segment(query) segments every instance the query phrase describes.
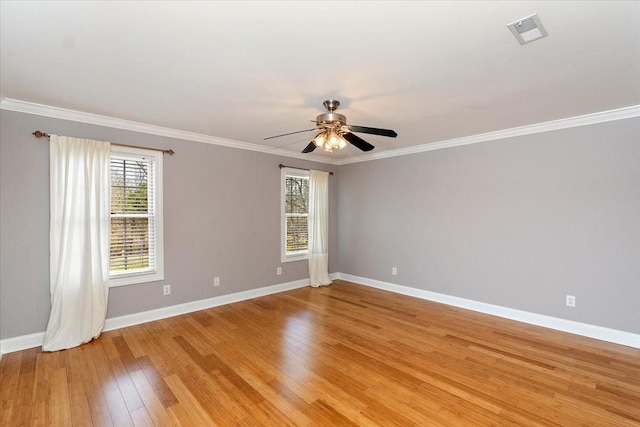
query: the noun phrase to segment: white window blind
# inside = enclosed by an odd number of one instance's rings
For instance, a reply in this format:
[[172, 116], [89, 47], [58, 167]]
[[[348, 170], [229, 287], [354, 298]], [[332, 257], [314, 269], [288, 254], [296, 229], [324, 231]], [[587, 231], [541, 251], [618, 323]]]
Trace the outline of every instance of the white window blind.
[[[158, 200], [159, 189], [157, 183], [157, 157], [118, 153], [111, 153], [111, 216], [110, 259], [110, 274], [112, 279], [134, 278], [122, 284], [137, 283], [134, 277], [162, 272], [159, 245], [158, 232], [161, 227], [158, 216], [159, 205]], [[163, 277], [154, 277], [153, 280], [158, 280]], [[151, 279], [137, 281], [147, 281]]]

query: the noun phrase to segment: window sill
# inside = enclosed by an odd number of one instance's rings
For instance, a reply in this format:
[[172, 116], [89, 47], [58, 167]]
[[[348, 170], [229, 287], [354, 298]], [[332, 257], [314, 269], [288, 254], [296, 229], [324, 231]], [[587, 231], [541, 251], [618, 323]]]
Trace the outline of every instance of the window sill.
[[145, 273], [135, 274], [120, 276], [115, 276], [110, 279], [109, 288], [115, 287], [131, 285], [149, 282], [152, 282], [164, 280], [164, 276], [163, 272], [156, 272], [152, 273]]
[[309, 253], [305, 252], [304, 253], [292, 255], [287, 255], [281, 256], [281, 261], [282, 263], [299, 261], [308, 260], [308, 254]]

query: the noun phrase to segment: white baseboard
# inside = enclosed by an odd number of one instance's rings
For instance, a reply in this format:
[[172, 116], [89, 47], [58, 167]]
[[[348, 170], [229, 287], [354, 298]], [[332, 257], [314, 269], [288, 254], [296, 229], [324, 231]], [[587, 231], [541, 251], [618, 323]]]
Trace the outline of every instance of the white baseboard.
[[[340, 279], [371, 287], [480, 312], [526, 323], [636, 348], [640, 348], [640, 335], [636, 334], [568, 320], [528, 312], [414, 288], [341, 273], [332, 273], [329, 277], [333, 280]], [[104, 331], [113, 330], [218, 306], [246, 300], [308, 286], [308, 279], [299, 280], [186, 303], [107, 319], [105, 323]], [[5, 354], [43, 345], [45, 332], [40, 332], [22, 336], [0, 340], [0, 358]]]
[[184, 314], [218, 306], [247, 300], [303, 287], [309, 284], [308, 278], [301, 280], [254, 289], [186, 303], [133, 314], [106, 319], [104, 331], [112, 330], [122, 328], [152, 321]]
[[27, 335], [21, 336], [5, 339], [0, 341], [0, 358], [5, 354], [30, 348], [37, 347], [42, 345], [44, 340], [45, 332], [40, 332]]
[[[308, 286], [310, 280], [304, 279], [235, 293], [161, 308], [133, 314], [110, 318], [106, 319], [104, 331], [107, 331], [188, 313], [209, 308], [255, 298]], [[0, 340], [0, 358], [4, 354], [40, 346], [44, 343], [44, 332], [37, 333]], [[334, 273], [330, 277], [335, 280], [338, 274]]]
[[380, 281], [346, 274], [339, 273], [337, 278], [359, 284], [396, 293], [467, 309], [504, 318], [583, 336], [636, 348], [640, 348], [640, 335], [636, 334], [554, 317], [524, 311], [462, 298], [415, 288]]

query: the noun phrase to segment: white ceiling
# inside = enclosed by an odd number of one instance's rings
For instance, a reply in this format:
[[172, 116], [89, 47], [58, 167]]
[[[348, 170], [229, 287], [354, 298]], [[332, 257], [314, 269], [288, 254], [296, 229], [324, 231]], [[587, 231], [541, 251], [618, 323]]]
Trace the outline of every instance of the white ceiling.
[[[350, 2], [57, 2], [1, 2], [0, 72], [2, 97], [145, 123], [227, 139], [300, 152], [309, 142], [313, 132], [263, 141], [264, 137], [313, 127], [312, 120], [323, 111], [322, 101], [332, 98], [342, 101], [339, 112], [346, 115], [349, 124], [396, 129], [399, 135], [396, 139], [360, 134], [380, 152], [631, 106], [640, 105], [640, 1]], [[550, 36], [521, 47], [505, 26], [537, 11]], [[363, 154], [352, 146], [330, 155], [339, 159]]]

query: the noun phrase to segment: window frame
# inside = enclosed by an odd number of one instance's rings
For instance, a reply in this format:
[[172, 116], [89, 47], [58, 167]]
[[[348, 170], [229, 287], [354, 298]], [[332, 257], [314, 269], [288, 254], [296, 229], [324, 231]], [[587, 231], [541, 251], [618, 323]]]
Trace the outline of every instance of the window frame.
[[287, 253], [286, 247], [287, 227], [286, 198], [286, 182], [287, 176], [309, 179], [309, 171], [305, 170], [285, 167], [281, 169], [281, 263], [308, 260], [308, 249], [303, 251], [299, 251]]
[[[153, 172], [154, 208], [155, 252], [155, 271], [121, 273], [113, 276], [109, 270], [109, 286], [114, 287], [158, 281], [164, 280], [164, 252], [163, 227], [163, 152], [123, 146], [116, 146], [112, 145], [110, 157], [122, 157], [150, 161], [150, 166], [154, 168]], [[110, 212], [109, 225], [109, 237], [111, 243], [111, 208], [109, 207]], [[111, 194], [109, 198], [111, 204]]]

